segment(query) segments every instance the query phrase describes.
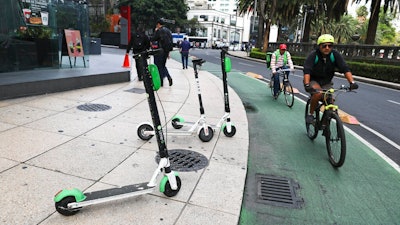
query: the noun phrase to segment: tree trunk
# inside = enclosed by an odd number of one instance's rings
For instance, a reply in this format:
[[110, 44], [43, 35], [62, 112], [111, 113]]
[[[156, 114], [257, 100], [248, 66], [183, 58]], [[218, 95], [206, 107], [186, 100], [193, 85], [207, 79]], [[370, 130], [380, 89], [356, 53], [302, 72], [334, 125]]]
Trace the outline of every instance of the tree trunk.
[[264, 25], [264, 20], [262, 16], [260, 14], [258, 17], [258, 35], [256, 45], [257, 48], [261, 48], [259, 47], [263, 46], [263, 41]]
[[306, 18], [303, 37], [302, 40], [302, 42], [309, 42], [310, 37], [311, 23], [311, 18], [312, 14], [308, 13], [306, 14], [308, 14]]
[[262, 52], [267, 52], [268, 48], [269, 41], [269, 37], [271, 22], [271, 20], [268, 20], [266, 23], [266, 27], [263, 38], [263, 47]]
[[365, 44], [373, 45], [375, 42], [376, 33], [378, 25], [379, 19], [379, 14], [380, 10], [381, 0], [372, 0], [371, 4], [371, 8], [370, 10], [371, 14], [368, 25], [367, 36], [365, 42]]

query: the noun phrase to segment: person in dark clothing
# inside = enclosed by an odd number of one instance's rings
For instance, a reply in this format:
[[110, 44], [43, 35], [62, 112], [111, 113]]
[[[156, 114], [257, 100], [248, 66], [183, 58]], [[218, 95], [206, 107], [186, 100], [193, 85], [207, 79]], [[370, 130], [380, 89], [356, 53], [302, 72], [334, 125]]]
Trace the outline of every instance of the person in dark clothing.
[[[166, 62], [169, 57], [169, 53], [171, 50], [167, 45], [166, 47], [166, 43], [172, 43], [172, 38], [171, 31], [167, 28], [163, 26], [165, 22], [161, 19], [159, 19], [156, 24], [155, 33], [151, 40], [152, 41], [157, 41], [158, 43], [158, 47], [164, 49], [161, 53], [154, 55], [154, 63], [158, 68], [161, 78], [161, 86], [163, 86], [163, 80], [167, 77], [169, 82], [169, 86], [172, 86], [173, 82], [171, 77], [166, 66]], [[167, 38], [171, 40], [166, 40]]]
[[184, 39], [182, 43], [180, 45], [180, 50], [182, 62], [183, 69], [187, 69], [188, 63], [189, 50], [191, 47], [189, 42], [185, 36]]
[[319, 100], [322, 99], [322, 93], [317, 92], [322, 89], [327, 89], [331, 88], [333, 84], [332, 81], [335, 72], [335, 68], [339, 68], [339, 72], [344, 73], [345, 77], [348, 81], [350, 85], [350, 89], [358, 89], [358, 84], [354, 82], [352, 74], [348, 66], [339, 52], [335, 50], [333, 50], [334, 38], [331, 34], [324, 34], [319, 37], [317, 41], [318, 49], [310, 53], [305, 60], [304, 65], [303, 71], [304, 75], [303, 81], [305, 90], [311, 94], [311, 99], [310, 110], [309, 114], [306, 119], [307, 123], [312, 123], [314, 119], [313, 113], [317, 106]]
[[[131, 38], [127, 47], [126, 54], [130, 54], [129, 53], [132, 48], [132, 52], [135, 54], [139, 53], [150, 48], [150, 41], [149, 37], [145, 34], [143, 26], [139, 25], [136, 30], [136, 32], [132, 33]], [[139, 81], [142, 81], [144, 72], [142, 67], [141, 64], [141, 60], [139, 59], [135, 59], [135, 63], [136, 69], [138, 75]]]

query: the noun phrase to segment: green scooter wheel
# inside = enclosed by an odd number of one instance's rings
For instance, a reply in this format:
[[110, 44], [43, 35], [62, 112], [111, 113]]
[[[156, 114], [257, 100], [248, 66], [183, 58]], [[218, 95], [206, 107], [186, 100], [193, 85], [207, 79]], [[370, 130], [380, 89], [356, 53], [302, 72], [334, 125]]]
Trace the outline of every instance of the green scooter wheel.
[[226, 124], [223, 128], [223, 132], [225, 136], [229, 137], [233, 137], [235, 135], [236, 131], [236, 127], [233, 125], [231, 125], [231, 130], [229, 133], [226, 126]]
[[58, 202], [55, 203], [55, 207], [57, 211], [58, 212], [63, 215], [66, 216], [71, 216], [79, 212], [80, 208], [72, 209], [68, 209], [68, 204], [71, 203], [76, 202], [75, 197], [71, 196], [69, 196], [64, 198]]

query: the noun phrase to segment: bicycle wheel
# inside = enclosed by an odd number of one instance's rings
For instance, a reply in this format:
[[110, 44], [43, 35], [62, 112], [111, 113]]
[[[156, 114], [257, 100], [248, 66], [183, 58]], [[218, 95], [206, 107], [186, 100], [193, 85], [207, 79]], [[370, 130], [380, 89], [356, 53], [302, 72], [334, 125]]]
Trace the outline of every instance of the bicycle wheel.
[[308, 137], [312, 140], [316, 138], [318, 134], [318, 131], [317, 120], [319, 120], [319, 110], [317, 110], [314, 112], [314, 116], [315, 120], [313, 123], [307, 123], [307, 116], [309, 113], [309, 111], [311, 99], [308, 99], [307, 102], [305, 109], [305, 122], [307, 134]]
[[344, 131], [343, 124], [339, 116], [335, 113], [331, 113], [328, 120], [325, 128], [323, 134], [326, 140], [326, 145], [330, 163], [335, 167], [339, 167], [342, 166], [345, 160], [346, 152], [346, 144], [345, 135]]
[[269, 86], [271, 91], [271, 94], [274, 98], [274, 79], [272, 75], [270, 78]]
[[289, 81], [285, 81], [283, 85], [284, 97], [285, 95], [285, 101], [288, 107], [292, 107], [294, 103], [294, 95], [292, 86], [290, 82]]

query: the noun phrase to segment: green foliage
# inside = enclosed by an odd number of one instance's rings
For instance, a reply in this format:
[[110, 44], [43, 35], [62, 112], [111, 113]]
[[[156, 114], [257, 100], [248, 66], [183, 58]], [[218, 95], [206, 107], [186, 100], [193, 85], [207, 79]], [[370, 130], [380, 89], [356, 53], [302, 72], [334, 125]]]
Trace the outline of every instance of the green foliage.
[[107, 19], [103, 17], [93, 16], [90, 19], [90, 26], [91, 36], [97, 36], [103, 31], [109, 31], [110, 23]]
[[392, 65], [378, 64], [374, 64], [363, 62], [348, 62], [348, 63], [352, 70], [354, 74], [365, 77], [386, 81], [398, 83], [400, 83], [400, 66]]
[[204, 27], [198, 22], [197, 18], [191, 18], [193, 19], [189, 20], [183, 24], [184, 28], [182, 31], [182, 33], [186, 33], [190, 36], [199, 36], [198, 33], [198, 31], [204, 29]]
[[156, 23], [159, 18], [164, 18], [170, 20], [175, 20], [175, 24], [165, 24], [173, 32], [175, 32], [175, 28], [182, 28], [184, 24], [187, 20], [187, 15], [188, 7], [184, 0], [171, 0], [167, 1], [161, 0], [137, 0], [133, 1], [129, 0], [120, 1], [120, 5], [127, 5], [131, 6], [131, 13], [132, 23], [133, 27], [137, 27], [138, 24], [142, 24], [146, 30], [154, 30]]
[[[363, 60], [363, 62], [351, 61], [347, 60], [347, 63], [351, 69], [353, 74], [363, 77], [398, 83], [400, 83], [400, 66], [394, 65], [382, 64], [381, 60], [368, 60], [370, 61]], [[266, 54], [262, 52], [257, 48], [253, 48], [250, 54], [250, 57], [265, 60]], [[295, 65], [303, 66], [306, 57], [292, 55], [292, 60]]]
[[39, 26], [30, 26], [28, 27], [22, 27], [22, 29], [18, 30], [17, 35], [18, 38], [26, 40], [41, 39], [48, 39], [51, 37], [52, 31], [49, 27]]

